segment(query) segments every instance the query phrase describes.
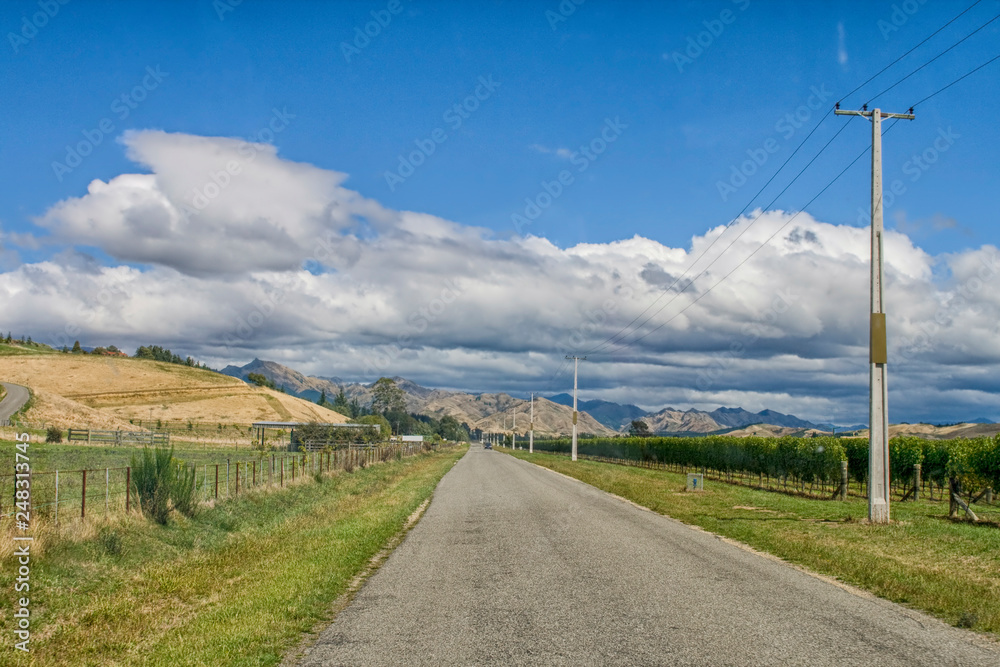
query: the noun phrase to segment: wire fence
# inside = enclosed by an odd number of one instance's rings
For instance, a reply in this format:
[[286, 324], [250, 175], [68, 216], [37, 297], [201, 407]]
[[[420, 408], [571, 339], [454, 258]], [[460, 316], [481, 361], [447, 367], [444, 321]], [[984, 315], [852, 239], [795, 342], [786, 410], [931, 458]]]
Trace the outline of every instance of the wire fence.
[[[332, 473], [337, 470], [351, 470], [436, 449], [439, 445], [412, 443], [400, 443], [374, 446], [347, 445], [314, 452], [280, 453], [261, 453], [239, 458], [231, 457], [212, 463], [184, 464], [196, 471], [196, 497], [202, 503], [221, 501], [265, 487], [282, 487], [297, 483], [312, 475]], [[84, 519], [89, 516], [128, 512], [138, 507], [137, 493], [132, 483], [133, 466], [43, 471], [31, 471], [29, 479], [32, 517], [42, 517], [56, 524], [75, 519]], [[0, 474], [0, 517], [7, 519], [17, 512], [17, 474]]]

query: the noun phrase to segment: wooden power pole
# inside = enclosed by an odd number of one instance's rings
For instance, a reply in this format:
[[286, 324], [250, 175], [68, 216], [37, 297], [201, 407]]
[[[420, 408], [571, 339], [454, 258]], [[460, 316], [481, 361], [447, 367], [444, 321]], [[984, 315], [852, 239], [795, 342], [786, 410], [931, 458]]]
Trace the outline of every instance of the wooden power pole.
[[870, 119], [872, 124], [871, 240], [870, 353], [870, 371], [869, 522], [876, 524], [887, 524], [890, 520], [890, 482], [887, 393], [887, 351], [886, 320], [883, 298], [884, 273], [883, 214], [881, 128], [882, 120], [888, 118], [911, 120], [915, 118], [912, 107], [907, 114], [886, 113], [877, 108], [868, 112], [866, 104], [862, 111], [841, 110], [837, 104], [835, 115], [863, 116]]

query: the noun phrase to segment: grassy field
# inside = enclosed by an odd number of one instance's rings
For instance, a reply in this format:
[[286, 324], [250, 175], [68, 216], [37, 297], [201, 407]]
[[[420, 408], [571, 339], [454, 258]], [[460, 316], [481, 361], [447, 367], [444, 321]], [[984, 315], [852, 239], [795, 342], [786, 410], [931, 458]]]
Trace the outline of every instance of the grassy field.
[[707, 492], [685, 493], [685, 475], [654, 470], [581, 460], [573, 463], [567, 456], [503, 451], [575, 478], [683, 522], [738, 541], [791, 562], [862, 588], [882, 597], [930, 613], [950, 623], [988, 633], [1000, 635], [1000, 514], [997, 504], [985, 511], [976, 505], [977, 514], [991, 522], [979, 524], [947, 519], [947, 503], [922, 501], [893, 504], [893, 524], [884, 528], [866, 524], [867, 501], [861, 498], [844, 501], [814, 500], [717, 482], [706, 482]]
[[[323, 481], [243, 496], [204, 510], [192, 520], [177, 519], [164, 529], [136, 517], [94, 525], [90, 539], [55, 544], [31, 565], [32, 652], [29, 657], [13, 650], [11, 639], [0, 645], [0, 663], [14, 665], [273, 665], [311, 629], [328, 617], [332, 601], [347, 590], [348, 584], [401, 528], [467, 448], [457, 447], [334, 475]], [[0, 588], [13, 592], [15, 561], [0, 561]], [[7, 603], [0, 612], [3, 636], [12, 637], [12, 611]]]

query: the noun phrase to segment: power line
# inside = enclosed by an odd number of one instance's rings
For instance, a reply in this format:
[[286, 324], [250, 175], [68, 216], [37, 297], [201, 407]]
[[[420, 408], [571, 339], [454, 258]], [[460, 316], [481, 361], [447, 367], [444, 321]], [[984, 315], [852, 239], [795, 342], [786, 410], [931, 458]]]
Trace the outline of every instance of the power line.
[[838, 104], [842, 103], [845, 99], [862, 88], [897, 63], [928, 41], [969, 11], [979, 4], [983, 0], [977, 0], [975, 2], [916, 45], [884, 67], [861, 84], [853, 89], [839, 100]]
[[[716, 258], [712, 261], [666, 303], [651, 315], [641, 324], [637, 327], [636, 331], [650, 322], [654, 317], [665, 309], [672, 303], [711, 268], [764, 214], [765, 210], [774, 204], [780, 196], [786, 192], [797, 180], [819, 157], [845, 129], [847, 125], [846, 122], [820, 150], [799, 172], [761, 211], [758, 215], [735, 236]], [[604, 344], [588, 354], [595, 354]], [[721, 234], [716, 239], [721, 238]], [[618, 343], [623, 342], [619, 339]]]
[[995, 21], [1000, 17], [999, 13], [991, 19], [940, 53], [930, 60], [921, 65], [899, 80], [870, 99], [866, 102], [866, 106], [918, 72], [958, 46], [965, 41]]
[[[825, 121], [827, 115], [823, 114], [818, 122], [786, 159], [736, 216], [726, 225], [726, 229], [720, 234], [686, 267], [684, 271], [643, 310], [617, 332], [588, 352], [588, 354], [598, 353], [605, 347], [619, 343], [626, 332], [665, 296], [679, 284], [701, 259], [707, 255], [728, 229], [736, 223], [759, 196], [775, 179]], [[893, 66], [920, 47], [979, 4], [982, 0], [976, 1], [907, 51], [839, 99], [836, 106]], [[920, 67], [923, 68], [990, 23], [989, 22]], [[801, 176], [805, 169], [803, 169], [793, 179], [765, 208], [769, 207]], [[706, 270], [725, 253], [724, 249], [702, 272]], [[674, 298], [653, 314], [653, 317], [676, 299], [676, 293]], [[888, 90], [900, 83], [920, 69], [913, 72], [895, 83]], [[651, 320], [652, 316], [641, 323], [636, 329], [636, 331]], [[805, 168], [807, 168], [822, 153], [822, 149]], [[747, 228], [755, 223], [761, 216], [757, 216]], [[691, 283], [687, 284], [678, 294], [683, 293]], [[727, 248], [732, 246], [734, 240]]]
[[[869, 146], [862, 150], [844, 169], [797, 212], [793, 215], [767, 239], [708, 289], [668, 319], [642, 336], [631, 341], [628, 345], [633, 345], [659, 330], [674, 320], [699, 301], [706, 296], [746, 263], [758, 252], [766, 246], [800, 214], [820, 196], [836, 183], [855, 163], [871, 150]], [[884, 136], [899, 121], [895, 121], [883, 132]], [[617, 349], [625, 349], [623, 345]], [[618, 351], [613, 349], [612, 353]]]
[[933, 93], [929, 95], [913, 105], [911, 107], [915, 107], [930, 99], [976, 72], [997, 60], [1000, 59], [1000, 55], [997, 55], [955, 80]]

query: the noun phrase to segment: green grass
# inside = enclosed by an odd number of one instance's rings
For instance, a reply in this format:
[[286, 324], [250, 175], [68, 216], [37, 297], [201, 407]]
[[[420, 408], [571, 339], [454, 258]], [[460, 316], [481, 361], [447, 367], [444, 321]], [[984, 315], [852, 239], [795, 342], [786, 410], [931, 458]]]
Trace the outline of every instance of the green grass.
[[[32, 653], [27, 657], [14, 651], [10, 639], [0, 647], [0, 663], [51, 665], [274, 665], [309, 630], [328, 617], [331, 604], [349, 583], [400, 529], [466, 449], [458, 447], [386, 463], [273, 492], [247, 495], [202, 511], [194, 520], [178, 519], [165, 528], [134, 518], [83, 541], [56, 543], [31, 565]], [[0, 587], [13, 591], [14, 562], [0, 562]], [[0, 626], [5, 637], [12, 638], [9, 605], [5, 605]]]
[[32, 355], [35, 354], [53, 354], [57, 351], [46, 345], [32, 342], [30, 345], [12, 344], [0, 343], [0, 356]]
[[947, 502], [895, 502], [891, 508], [894, 521], [890, 526], [867, 525], [867, 500], [827, 501], [815, 500], [706, 480], [707, 492], [684, 493], [685, 476], [676, 473], [581, 460], [573, 463], [568, 456], [505, 451], [513, 455], [557, 471], [681, 521], [746, 544], [819, 573], [832, 576], [887, 599], [930, 613], [952, 624], [970, 625], [977, 631], [999, 634], [1000, 626], [1000, 506], [973, 506], [985, 525], [947, 519]]

